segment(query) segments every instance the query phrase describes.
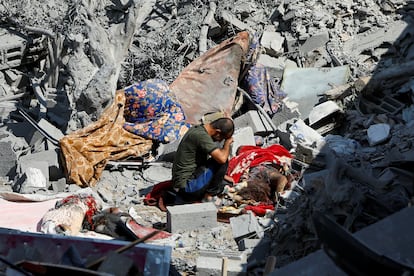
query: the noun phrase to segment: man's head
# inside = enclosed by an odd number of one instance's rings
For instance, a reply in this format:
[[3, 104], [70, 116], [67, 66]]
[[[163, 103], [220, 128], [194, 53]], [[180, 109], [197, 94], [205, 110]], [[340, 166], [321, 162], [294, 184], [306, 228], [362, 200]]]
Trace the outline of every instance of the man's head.
[[234, 132], [234, 124], [232, 119], [227, 117], [225, 118], [220, 118], [210, 123], [211, 128], [215, 130], [215, 132], [212, 136], [213, 140], [216, 141], [222, 141], [222, 140], [231, 138]]

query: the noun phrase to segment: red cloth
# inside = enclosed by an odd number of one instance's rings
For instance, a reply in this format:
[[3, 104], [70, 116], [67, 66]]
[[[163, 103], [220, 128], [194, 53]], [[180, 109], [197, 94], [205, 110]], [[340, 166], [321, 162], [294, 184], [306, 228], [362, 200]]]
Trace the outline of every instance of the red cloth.
[[247, 205], [244, 209], [245, 211], [250, 210], [255, 214], [259, 216], [264, 216], [266, 214], [266, 210], [274, 210], [274, 206], [272, 205], [259, 205], [255, 206], [251, 205]]
[[240, 146], [237, 156], [234, 157], [229, 160], [229, 165], [227, 171], [227, 175], [233, 178], [234, 183], [238, 183], [242, 175], [250, 168], [258, 165], [264, 163], [272, 163], [280, 165], [282, 164], [282, 157], [286, 157], [292, 159], [293, 157], [286, 148], [279, 144], [275, 144], [265, 148], [258, 146], [254, 146], [250, 145]]
[[171, 186], [172, 188], [172, 180], [167, 180], [165, 181], [164, 181], [154, 185], [152, 189], [145, 197], [143, 201], [144, 201], [144, 204], [154, 206], [158, 206], [159, 201], [162, 197], [165, 191], [167, 191]]

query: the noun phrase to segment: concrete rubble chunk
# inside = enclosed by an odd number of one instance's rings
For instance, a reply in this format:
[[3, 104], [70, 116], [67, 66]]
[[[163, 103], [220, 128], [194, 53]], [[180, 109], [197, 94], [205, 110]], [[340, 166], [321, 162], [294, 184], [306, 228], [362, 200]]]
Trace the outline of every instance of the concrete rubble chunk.
[[385, 42], [394, 43], [398, 38], [403, 36], [403, 31], [408, 30], [408, 23], [402, 20], [391, 23], [391, 24], [385, 28], [380, 28], [376, 30], [371, 30], [361, 33], [357, 35], [351, 40], [346, 41], [343, 46], [343, 50], [348, 53], [352, 53], [354, 55], [358, 53], [361, 53], [366, 50], [371, 49], [378, 47]]
[[282, 79], [284, 68], [288, 66], [291, 67], [297, 67], [296, 63], [282, 56], [280, 57], [273, 57], [269, 55], [265, 54], [260, 54], [257, 60], [257, 63], [264, 65], [268, 71], [270, 76], [280, 79]]
[[380, 124], [371, 125], [368, 129], [367, 132], [369, 145], [372, 146], [378, 145], [388, 139], [390, 134], [390, 125], [382, 123]]
[[256, 218], [252, 212], [247, 212], [249, 213], [245, 214], [235, 217], [231, 217], [229, 221], [230, 221], [230, 223], [235, 241], [238, 242], [242, 239], [247, 237], [251, 238], [256, 236], [260, 238], [262, 238], [264, 233]]
[[38, 160], [42, 160], [48, 165], [45, 169], [42, 164], [42, 168], [43, 172], [48, 180], [54, 181], [64, 177], [62, 169], [60, 165], [58, 156], [59, 154], [56, 149], [50, 149], [52, 150], [47, 150], [39, 152], [29, 154], [21, 156], [18, 161], [19, 161], [18, 167], [20, 173], [24, 173], [27, 168], [32, 167], [37, 167]]
[[254, 31], [251, 27], [240, 20], [234, 15], [231, 13], [227, 11], [222, 11], [221, 13], [222, 19], [228, 22], [240, 30], [248, 30], [254, 33]]
[[309, 124], [311, 127], [318, 122], [331, 115], [342, 110], [335, 101], [327, 101], [315, 106], [311, 111], [309, 115]]
[[332, 88], [332, 85], [343, 85], [349, 80], [349, 66], [345, 65], [331, 68], [286, 68], [284, 71], [283, 80], [280, 88], [287, 94], [290, 100], [298, 103], [300, 114], [301, 112], [301, 119], [306, 119], [314, 105], [318, 103], [318, 95], [319, 95]]
[[269, 31], [264, 31], [261, 38], [260, 43], [266, 50], [266, 52], [273, 56], [277, 56], [283, 52], [283, 45], [285, 40], [283, 36], [279, 32]]
[[[44, 169], [37, 168], [33, 167], [29, 167], [24, 171], [23, 175], [19, 178], [15, 184], [15, 186], [14, 190], [17, 190], [18, 192], [23, 194], [30, 193], [39, 189], [47, 189], [49, 184], [47, 179], [43, 172], [44, 172]], [[38, 164], [39, 168], [43, 163], [43, 167], [44, 167], [48, 166], [46, 162], [38, 162]]]

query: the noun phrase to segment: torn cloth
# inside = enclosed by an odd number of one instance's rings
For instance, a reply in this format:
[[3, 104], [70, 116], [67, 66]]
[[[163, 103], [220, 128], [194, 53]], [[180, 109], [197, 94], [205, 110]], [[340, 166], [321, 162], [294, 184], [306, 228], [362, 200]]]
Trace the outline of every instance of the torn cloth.
[[224, 41], [213, 47], [190, 63], [169, 86], [177, 97], [184, 110], [187, 117], [187, 121], [191, 124], [198, 124], [203, 114], [213, 111], [223, 111], [227, 114], [232, 114], [238, 83], [239, 76], [244, 57], [247, 52], [249, 43], [249, 33], [244, 31], [231, 38]]
[[113, 103], [108, 107], [105, 110], [97, 121], [79, 130], [65, 136], [60, 141], [60, 146], [66, 175], [69, 181], [83, 187], [95, 185], [99, 179], [108, 161], [118, 160], [129, 157], [139, 157], [149, 153], [153, 144], [152, 140], [147, 139], [134, 134], [122, 128], [125, 122], [124, 113], [125, 94], [122, 89], [116, 92]]
[[240, 146], [238, 150], [238, 154], [230, 159], [228, 169], [226, 174], [233, 178], [234, 183], [238, 183], [242, 175], [248, 171], [252, 167], [265, 163], [271, 163], [281, 165], [287, 164], [290, 168], [291, 160], [293, 157], [286, 148], [279, 144], [275, 144], [266, 148], [262, 148], [258, 146], [244, 145], [246, 146]]

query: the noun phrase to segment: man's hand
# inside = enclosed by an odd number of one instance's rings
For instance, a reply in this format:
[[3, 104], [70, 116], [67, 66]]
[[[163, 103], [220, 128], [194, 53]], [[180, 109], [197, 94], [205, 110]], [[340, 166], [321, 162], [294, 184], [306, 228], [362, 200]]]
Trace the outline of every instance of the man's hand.
[[232, 137], [229, 138], [224, 141], [225, 146], [227, 143], [229, 146], [234, 142], [234, 138]]
[[211, 152], [210, 154], [218, 163], [222, 164], [226, 163], [230, 154], [231, 146], [230, 148], [231, 145], [234, 141], [233, 137], [231, 137], [229, 138], [224, 140], [223, 148], [218, 148]]

